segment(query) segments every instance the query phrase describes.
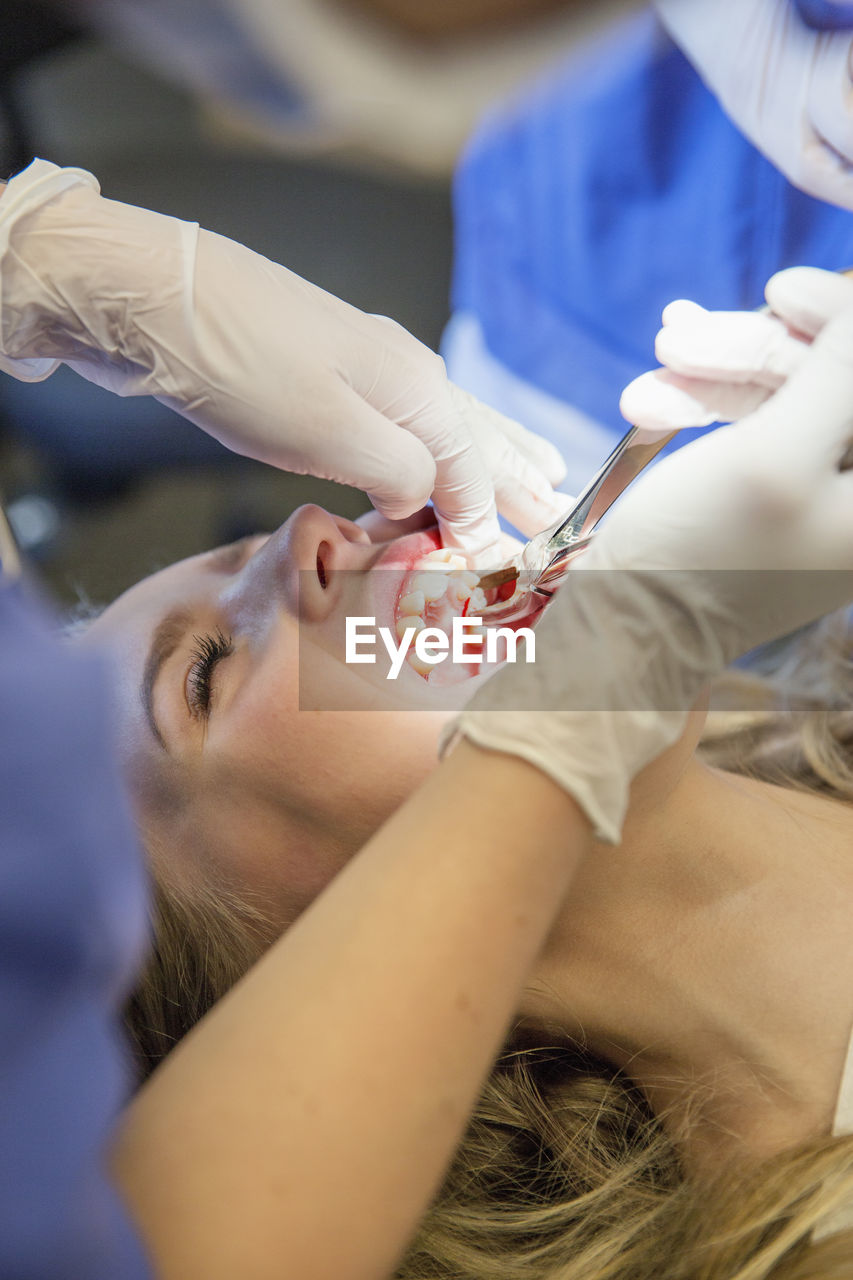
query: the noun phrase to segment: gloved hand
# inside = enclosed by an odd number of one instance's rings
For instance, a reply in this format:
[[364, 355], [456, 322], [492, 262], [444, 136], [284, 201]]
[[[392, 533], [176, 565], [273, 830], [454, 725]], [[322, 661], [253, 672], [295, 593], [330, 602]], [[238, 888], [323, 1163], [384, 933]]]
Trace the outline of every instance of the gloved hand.
[[764, 290], [771, 312], [710, 312], [684, 299], [669, 304], [662, 313], [663, 327], [656, 337], [655, 354], [665, 368], [643, 374], [624, 389], [620, 403], [621, 412], [631, 422], [646, 429], [670, 430], [740, 419], [758, 407], [800, 366], [811, 341], [827, 321], [853, 302], [853, 280], [833, 272], [799, 266], [775, 274]]
[[365, 314], [239, 244], [179, 220], [102, 199], [92, 175], [37, 161], [10, 183], [0, 202], [0, 367], [21, 378], [44, 378], [62, 360], [88, 379], [122, 395], [151, 394], [238, 452], [289, 470], [341, 481], [364, 489], [380, 511], [391, 518], [406, 517], [433, 497], [444, 542], [485, 566], [500, 562], [495, 495], [508, 516], [530, 535], [556, 520], [570, 500], [551, 489], [566, 474], [557, 449], [450, 385], [441, 359], [391, 320]]
[[853, 210], [853, 87], [850, 64], [853, 31], [819, 32], [807, 26], [790, 0], [654, 0], [662, 21], [736, 125], [795, 185], [821, 199]]
[[842, 461], [853, 462], [853, 307], [825, 327], [785, 386], [747, 419], [691, 442], [638, 479], [568, 577], [536, 629], [536, 662], [503, 667], [476, 695], [456, 723], [456, 730], [483, 747], [521, 756], [556, 780], [584, 808], [600, 838], [618, 841], [633, 776], [680, 736], [688, 710], [707, 682], [735, 658], [766, 640], [786, 633], [853, 600], [853, 470], [841, 470]]

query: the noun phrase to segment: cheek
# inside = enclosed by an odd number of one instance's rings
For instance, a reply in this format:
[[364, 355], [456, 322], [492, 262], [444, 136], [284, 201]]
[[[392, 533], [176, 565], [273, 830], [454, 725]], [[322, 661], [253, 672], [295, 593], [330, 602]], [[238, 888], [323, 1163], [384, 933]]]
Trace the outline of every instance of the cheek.
[[339, 713], [328, 760], [327, 785], [323, 800], [333, 819], [349, 825], [350, 832], [363, 843], [424, 780], [436, 766], [438, 738], [447, 715], [425, 712]]
[[246, 901], [271, 924], [276, 933], [286, 928], [315, 898], [344, 865], [333, 849], [324, 848], [316, 836], [281, 804], [234, 789], [231, 793], [219, 786], [216, 795], [194, 802], [185, 838], [172, 844], [172, 851], [190, 884], [222, 887]]
[[[336, 832], [343, 843], [363, 842], [430, 772], [436, 763], [438, 738], [449, 712], [377, 710], [376, 698], [360, 680], [355, 683], [368, 694], [363, 710], [300, 710], [300, 674], [295, 663], [255, 683], [227, 725], [227, 735], [219, 742], [224, 758], [240, 768], [246, 791], [280, 803], [303, 824], [326, 836]], [[306, 644], [302, 649], [323, 660], [317, 667], [327, 686], [337, 677], [352, 678], [350, 672]]]
[[339, 845], [353, 854], [436, 766], [438, 735], [447, 717], [442, 713], [360, 712], [296, 712], [281, 729], [277, 748], [272, 747], [273, 733], [269, 733], [270, 755], [264, 763], [269, 784], [279, 788], [279, 795], [291, 812], [326, 841], [336, 836]]
[[321, 712], [280, 712], [272, 705], [239, 746], [232, 740], [230, 752], [218, 758], [194, 804], [200, 858], [239, 888], [252, 888], [283, 922], [296, 916], [334, 877], [435, 766], [438, 735], [447, 716], [429, 713]]

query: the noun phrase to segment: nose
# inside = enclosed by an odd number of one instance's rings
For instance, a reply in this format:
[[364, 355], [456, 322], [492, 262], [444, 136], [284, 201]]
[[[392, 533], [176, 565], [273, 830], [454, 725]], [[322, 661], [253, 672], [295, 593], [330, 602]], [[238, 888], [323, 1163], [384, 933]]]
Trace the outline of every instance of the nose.
[[305, 622], [320, 622], [333, 610], [343, 586], [342, 570], [359, 570], [365, 568], [368, 558], [364, 549], [371, 546], [368, 534], [351, 521], [333, 515], [312, 503], [297, 509], [283, 525], [267, 539], [242, 570], [237, 588], [242, 605], [258, 608], [277, 602]]

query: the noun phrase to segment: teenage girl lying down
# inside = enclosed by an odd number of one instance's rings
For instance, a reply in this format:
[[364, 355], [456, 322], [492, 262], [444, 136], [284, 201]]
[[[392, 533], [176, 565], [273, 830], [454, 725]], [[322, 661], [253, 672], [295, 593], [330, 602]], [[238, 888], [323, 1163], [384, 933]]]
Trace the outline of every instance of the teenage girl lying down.
[[[409, 570], [427, 543], [376, 550], [356, 528], [309, 507], [272, 536], [176, 566], [136, 587], [91, 624], [80, 643], [112, 651], [118, 684], [119, 742], [154, 880], [154, 945], [129, 1014], [144, 1073], [165, 1057], [135, 1098], [114, 1144], [114, 1174], [164, 1277], [471, 1277], [826, 1280], [850, 1275], [851, 1235], [840, 1216], [853, 1197], [847, 1054], [853, 1014], [848, 693], [838, 669], [821, 668], [815, 709], [797, 721], [774, 717], [722, 740], [717, 763], [755, 768], [758, 778], [717, 771], [694, 758], [705, 688], [739, 654], [845, 606], [853, 599], [853, 517], [847, 456], [851, 432], [853, 320], [848, 312], [828, 326], [787, 385], [758, 412], [685, 448], [635, 485], [536, 626], [536, 659], [441, 688], [408, 665], [395, 683], [367, 679], [334, 656], [345, 616], [396, 624]], [[217, 383], [183, 386], [184, 361], [160, 366], [144, 324], [129, 325], [133, 359], [110, 356], [114, 313], [89, 328], [72, 306], [73, 359], [126, 389], [155, 391], [188, 408], [201, 394], [206, 427], [220, 431], [234, 403]], [[24, 306], [2, 331], [15, 359], [70, 358], [51, 342], [35, 350], [45, 311]], [[180, 234], [169, 324], [193, 301]], [[333, 418], [363, 412], [339, 378]], [[228, 349], [228, 308], [212, 308], [212, 330]], [[64, 293], [45, 288], [46, 307], [62, 312]], [[449, 701], [474, 697], [449, 725]], [[464, 502], [446, 527], [467, 530]]]
[[704, 686], [741, 652], [844, 605], [853, 594], [851, 476], [838, 468], [849, 442], [849, 399], [814, 413], [817, 391], [849, 335], [845, 316], [828, 329], [786, 387], [749, 419], [689, 445], [636, 483], [536, 626], [536, 660], [457, 687], [476, 690], [437, 769], [434, 748], [450, 712], [418, 672], [370, 684], [334, 656], [328, 639], [346, 613], [391, 618], [430, 539], [422, 532], [377, 548], [363, 529], [308, 506], [272, 535], [175, 565], [134, 587], [88, 627], [82, 642], [111, 648], [121, 684], [122, 749], [155, 879], [155, 947], [128, 1014], [144, 1074], [236, 983], [140, 1090], [116, 1145], [115, 1172], [164, 1275], [575, 1277], [839, 1277], [849, 1274], [853, 1237], [842, 1228], [853, 1190], [853, 1145], [845, 1069], [853, 1012], [850, 645], [843, 617], [808, 635], [807, 656], [783, 676], [783, 691], [804, 690], [806, 711], [753, 716], [698, 754]]

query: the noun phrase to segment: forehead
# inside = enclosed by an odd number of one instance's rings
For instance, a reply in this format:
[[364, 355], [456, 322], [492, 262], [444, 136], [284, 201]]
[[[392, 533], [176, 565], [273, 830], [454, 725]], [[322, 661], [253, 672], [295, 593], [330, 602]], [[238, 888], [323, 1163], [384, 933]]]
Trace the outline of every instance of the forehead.
[[83, 638], [85, 642], [107, 645], [112, 648], [119, 644], [126, 648], [143, 644], [164, 615], [176, 607], [202, 604], [213, 597], [222, 575], [231, 573], [243, 562], [258, 539], [248, 538], [177, 562], [146, 577], [119, 596], [87, 629]]

